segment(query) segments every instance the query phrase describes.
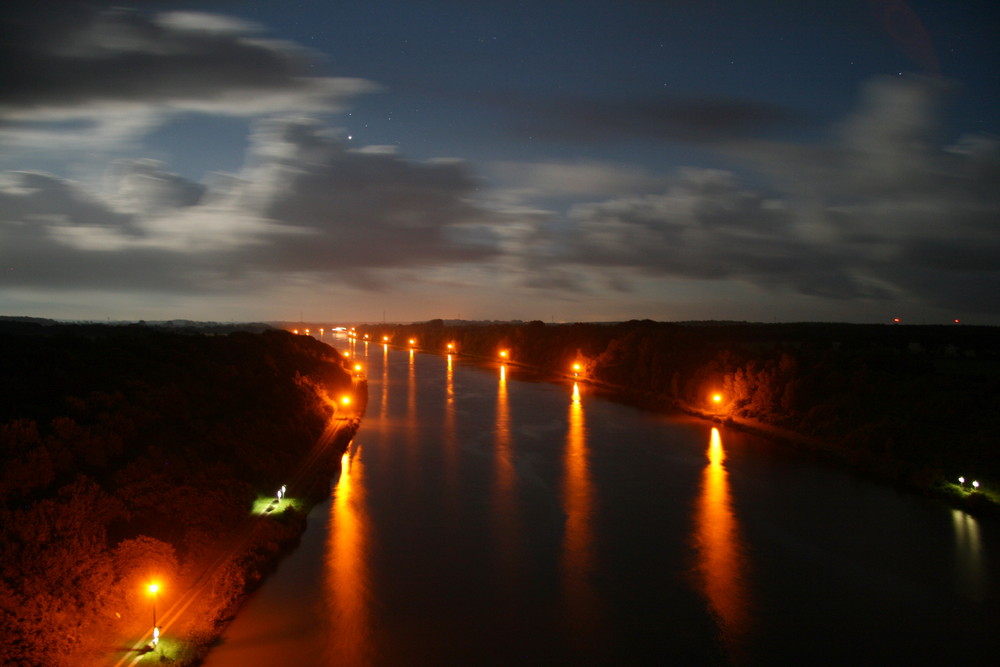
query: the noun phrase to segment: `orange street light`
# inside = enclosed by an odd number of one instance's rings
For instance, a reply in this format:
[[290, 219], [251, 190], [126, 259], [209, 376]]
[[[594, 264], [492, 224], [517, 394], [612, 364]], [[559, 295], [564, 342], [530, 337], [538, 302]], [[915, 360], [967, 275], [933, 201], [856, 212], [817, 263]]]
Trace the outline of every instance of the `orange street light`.
[[414, 346], [416, 344], [416, 340], [412, 338], [410, 339], [409, 340], [409, 344], [410, 346]]
[[362, 370], [362, 365], [360, 364], [355, 364], [354, 369], [356, 372], [360, 373]]
[[578, 376], [579, 372], [581, 371], [582, 367], [580, 363], [574, 363], [572, 367], [574, 372], [574, 377]]
[[387, 336], [383, 336], [382, 339], [384, 343], [387, 343], [389, 339], [389, 337]]
[[499, 355], [502, 359], [506, 360], [508, 358], [509, 354], [507, 350], [500, 350]]
[[446, 347], [449, 352], [452, 352], [454, 349], [454, 343], [449, 342]]
[[341, 404], [345, 406], [351, 405], [350, 404], [352, 399], [348, 396], [343, 396], [340, 400]]
[[714, 403], [715, 409], [715, 415], [718, 416], [719, 410], [719, 406], [722, 400], [722, 395], [719, 393], [714, 393], [711, 397], [712, 402]]
[[148, 591], [153, 597], [153, 603], [152, 607], [153, 613], [153, 622], [154, 630], [157, 626], [156, 617], [156, 601], [158, 597], [159, 585], [157, 582], [153, 582], [148, 585]]

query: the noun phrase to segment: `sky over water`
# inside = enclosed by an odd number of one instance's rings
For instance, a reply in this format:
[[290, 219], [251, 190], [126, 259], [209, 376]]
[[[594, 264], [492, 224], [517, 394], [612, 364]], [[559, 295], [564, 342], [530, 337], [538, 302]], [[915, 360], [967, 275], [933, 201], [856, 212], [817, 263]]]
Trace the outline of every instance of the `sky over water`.
[[1000, 95], [994, 65], [1000, 61], [1000, 12], [989, 2], [573, 2], [78, 2], [12, 1], [0, 13], [0, 313], [64, 318], [417, 320], [441, 317], [554, 320], [683, 319], [811, 320], [1000, 323]]

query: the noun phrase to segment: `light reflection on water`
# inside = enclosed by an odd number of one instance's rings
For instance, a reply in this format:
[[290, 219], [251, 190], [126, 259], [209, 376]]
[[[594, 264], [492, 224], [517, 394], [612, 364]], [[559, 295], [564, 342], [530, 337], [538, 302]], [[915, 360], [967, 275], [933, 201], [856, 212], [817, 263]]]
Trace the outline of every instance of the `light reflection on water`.
[[[262, 588], [232, 628], [212, 667], [288, 664], [593, 664], [850, 664], [853, 656], [874, 654], [887, 664], [918, 664], [939, 637], [948, 637], [948, 654], [968, 656], [991, 643], [997, 606], [989, 555], [998, 538], [990, 522], [923, 505], [809, 463], [771, 455], [747, 434], [711, 432], [704, 424], [649, 416], [605, 400], [586, 383], [574, 388], [523, 382], [517, 368], [421, 354], [371, 347], [370, 408], [356, 442], [364, 446], [346, 461], [333, 495], [304, 536], [303, 545]], [[946, 629], [937, 614], [930, 621], [927, 609], [945, 610]], [[879, 539], [888, 524], [896, 537]], [[882, 563], [907, 565], [897, 572]]]
[[496, 553], [499, 559], [498, 568], [503, 575], [498, 582], [504, 591], [511, 591], [516, 584], [518, 571], [517, 562], [517, 546], [520, 540], [517, 530], [517, 513], [515, 491], [516, 475], [512, 459], [512, 451], [506, 368], [502, 363], [499, 369], [499, 381], [497, 390], [496, 413], [494, 432], [495, 481], [493, 495], [493, 519], [495, 527], [494, 536], [496, 547]]
[[326, 564], [326, 605], [330, 621], [330, 636], [326, 645], [328, 664], [345, 664], [360, 665], [373, 663], [375, 651], [372, 639], [368, 561], [368, 545], [369, 527], [365, 504], [364, 471], [360, 447], [352, 456], [346, 451], [343, 457], [341, 474], [334, 491], [330, 520]]
[[563, 510], [566, 517], [560, 562], [562, 573], [563, 616], [575, 641], [591, 644], [597, 641], [601, 619], [598, 596], [593, 586], [594, 550], [593, 519], [594, 491], [591, 478], [586, 426], [578, 383], [574, 383], [568, 414], [568, 425], [563, 459], [564, 477], [562, 494]]
[[955, 537], [955, 555], [958, 591], [962, 595], [978, 602], [983, 600], [983, 594], [985, 586], [984, 567], [980, 535], [979, 523], [974, 517], [963, 511], [953, 508], [952, 515]]
[[697, 568], [703, 593], [715, 615], [723, 645], [730, 654], [730, 658], [738, 661], [750, 623], [745, 550], [741, 542], [738, 523], [733, 511], [727, 471], [724, 465], [726, 455], [718, 428], [713, 427], [707, 452], [708, 464], [703, 471], [700, 495], [696, 503], [694, 541], [697, 551]]

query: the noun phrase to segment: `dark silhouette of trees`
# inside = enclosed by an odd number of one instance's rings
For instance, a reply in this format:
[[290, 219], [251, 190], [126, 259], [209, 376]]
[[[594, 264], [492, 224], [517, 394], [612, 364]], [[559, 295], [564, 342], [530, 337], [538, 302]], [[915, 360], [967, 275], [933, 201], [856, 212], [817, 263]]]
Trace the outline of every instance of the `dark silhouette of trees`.
[[[149, 626], [150, 599], [143, 588], [153, 577], [180, 586], [246, 515], [257, 493], [272, 493], [314, 443], [332, 411], [317, 390], [333, 393], [350, 387], [351, 377], [337, 351], [311, 338], [278, 331], [211, 336], [168, 332], [152, 327], [63, 326], [0, 322], [0, 628], [0, 663], [7, 665], [74, 665], [90, 663], [111, 637], [140, 632]], [[247, 584], [258, 580], [280, 547], [296, 539], [304, 525], [304, 516], [265, 520], [246, 550], [224, 569], [205, 618], [211, 622], [230, 612]]]

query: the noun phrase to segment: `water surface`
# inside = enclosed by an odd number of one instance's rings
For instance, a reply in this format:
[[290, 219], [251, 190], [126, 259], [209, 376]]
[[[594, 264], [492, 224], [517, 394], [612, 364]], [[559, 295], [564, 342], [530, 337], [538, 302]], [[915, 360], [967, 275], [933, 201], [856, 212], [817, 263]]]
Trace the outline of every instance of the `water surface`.
[[538, 382], [518, 368], [356, 343], [351, 349], [369, 373], [369, 403], [362, 427], [346, 455], [328, 501], [314, 508], [302, 543], [241, 612], [205, 665], [344, 664], [501, 664], [672, 663], [681, 664], [848, 663], [864, 656], [897, 664], [982, 659], [997, 648], [998, 608], [996, 574], [997, 524], [853, 476], [744, 434], [699, 421], [652, 414], [602, 398], [586, 385]]

